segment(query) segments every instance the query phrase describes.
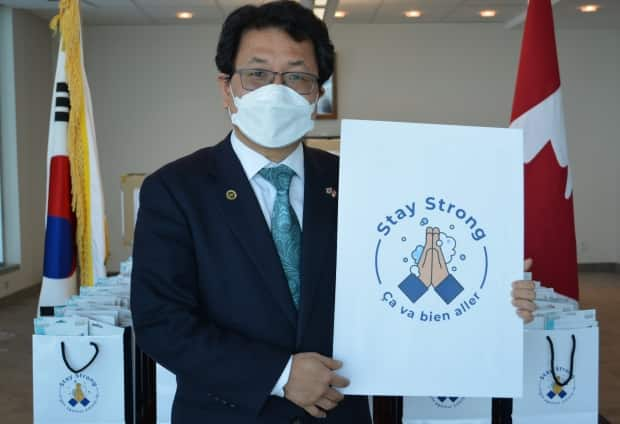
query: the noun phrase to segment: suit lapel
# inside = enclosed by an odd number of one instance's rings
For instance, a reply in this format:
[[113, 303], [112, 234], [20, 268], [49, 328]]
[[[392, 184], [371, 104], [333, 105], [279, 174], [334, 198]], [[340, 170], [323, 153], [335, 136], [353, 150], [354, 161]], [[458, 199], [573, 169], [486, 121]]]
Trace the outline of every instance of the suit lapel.
[[241, 164], [234, 152], [229, 137], [216, 147], [215, 164], [217, 191], [216, 195], [217, 201], [222, 211], [222, 216], [258, 270], [263, 281], [276, 299], [282, 310], [293, 326], [297, 328], [297, 312], [293, 303], [285, 276], [274, 243], [255, 194], [244, 172]]
[[304, 154], [305, 161], [304, 204], [302, 246], [301, 275], [301, 297], [299, 325], [297, 336], [298, 345], [310, 319], [315, 295], [319, 286], [327, 282], [325, 274], [326, 254], [336, 254], [330, 244], [333, 239], [336, 227], [335, 218], [337, 211], [337, 200], [326, 192], [326, 188], [331, 187], [335, 189], [336, 181], [328, 181], [324, 171], [310, 150], [306, 148]]

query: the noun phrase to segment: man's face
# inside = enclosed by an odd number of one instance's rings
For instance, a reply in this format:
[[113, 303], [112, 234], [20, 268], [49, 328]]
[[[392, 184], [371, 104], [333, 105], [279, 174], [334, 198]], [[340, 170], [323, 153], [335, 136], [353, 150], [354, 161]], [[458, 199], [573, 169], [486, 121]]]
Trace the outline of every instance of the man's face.
[[[298, 42], [294, 40], [284, 31], [274, 28], [267, 28], [263, 29], [253, 29], [246, 32], [241, 39], [234, 66], [236, 70], [249, 68], [254, 69], [261, 69], [278, 72], [291, 72], [295, 71], [309, 73], [318, 77], [318, 66], [316, 60], [313, 43], [309, 40]], [[224, 79], [220, 78], [220, 86], [224, 107], [229, 109], [233, 114], [237, 111], [230, 93], [231, 88], [236, 97], [241, 97], [249, 92], [242, 87], [239, 74], [235, 73], [229, 81]], [[322, 90], [318, 87], [313, 92], [303, 96], [311, 103], [315, 102]], [[281, 76], [277, 75], [274, 83], [282, 83]]]

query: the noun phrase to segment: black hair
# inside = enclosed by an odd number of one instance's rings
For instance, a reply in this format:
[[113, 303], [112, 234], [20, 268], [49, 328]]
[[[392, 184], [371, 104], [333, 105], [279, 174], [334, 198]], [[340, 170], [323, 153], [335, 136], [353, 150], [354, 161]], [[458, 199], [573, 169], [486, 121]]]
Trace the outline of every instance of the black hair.
[[240, 7], [231, 13], [224, 22], [218, 43], [215, 61], [220, 72], [230, 76], [234, 73], [234, 64], [238, 51], [241, 38], [246, 31], [254, 29], [276, 28], [285, 32], [298, 43], [309, 39], [313, 44], [319, 71], [319, 84], [323, 84], [332, 75], [334, 67], [334, 47], [330, 39], [325, 23], [316, 17], [312, 11], [293, 1], [287, 0], [264, 3], [259, 6], [248, 5]]

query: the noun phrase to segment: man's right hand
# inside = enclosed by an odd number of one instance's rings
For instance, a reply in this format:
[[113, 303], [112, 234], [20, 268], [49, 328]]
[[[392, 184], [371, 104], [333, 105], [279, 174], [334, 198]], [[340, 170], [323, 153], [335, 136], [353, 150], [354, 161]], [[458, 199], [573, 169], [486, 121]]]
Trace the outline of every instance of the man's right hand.
[[349, 381], [334, 372], [342, 366], [342, 362], [321, 355], [317, 353], [300, 353], [293, 355], [292, 365], [289, 379], [284, 388], [285, 398], [303, 408], [311, 415], [318, 418], [326, 418], [326, 411], [334, 409], [344, 397], [337, 389], [349, 386]]

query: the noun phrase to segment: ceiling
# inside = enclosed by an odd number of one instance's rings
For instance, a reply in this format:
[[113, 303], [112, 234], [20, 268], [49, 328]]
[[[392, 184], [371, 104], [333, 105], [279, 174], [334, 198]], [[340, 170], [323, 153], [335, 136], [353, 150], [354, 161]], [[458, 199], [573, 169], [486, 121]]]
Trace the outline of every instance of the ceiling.
[[[328, 25], [337, 25], [351, 23], [402, 24], [427, 23], [477, 23], [486, 22], [519, 25], [528, 0], [328, 0], [327, 12], [325, 20]], [[81, 0], [83, 19], [86, 25], [134, 25], [222, 23], [226, 15], [239, 6], [249, 3], [260, 4], [263, 0]], [[613, 28], [620, 29], [620, 0], [555, 0], [554, 13], [557, 27], [596, 28]], [[35, 14], [47, 19], [51, 18], [55, 13], [58, 3], [52, 0], [0, 0], [0, 4], [30, 10]], [[594, 3], [602, 6], [598, 13], [585, 14], [578, 11], [576, 7], [587, 3]], [[194, 18], [187, 21], [179, 21], [174, 15], [179, 11], [190, 11], [194, 13]], [[493, 18], [481, 18], [477, 13], [483, 9], [497, 9], [497, 16]], [[403, 11], [414, 9], [422, 11], [422, 17], [413, 19], [403, 17]], [[332, 18], [335, 10], [347, 11], [346, 17], [342, 19]], [[307, 5], [311, 5], [313, 0], [298, 0]]]

